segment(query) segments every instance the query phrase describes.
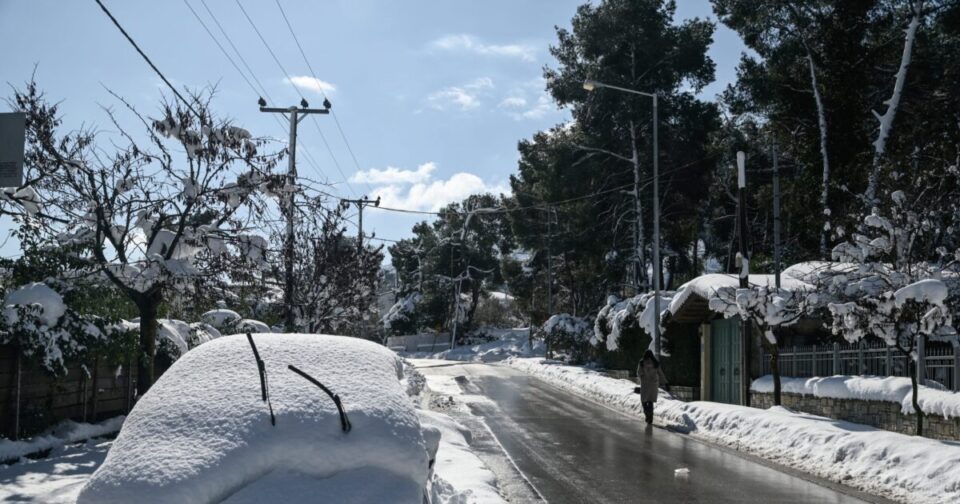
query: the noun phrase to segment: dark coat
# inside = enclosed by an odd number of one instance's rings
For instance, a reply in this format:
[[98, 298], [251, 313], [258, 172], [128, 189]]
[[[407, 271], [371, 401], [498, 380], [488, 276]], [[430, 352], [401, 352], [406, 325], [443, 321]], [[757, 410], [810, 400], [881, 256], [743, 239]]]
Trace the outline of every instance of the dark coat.
[[641, 360], [637, 369], [637, 375], [640, 385], [641, 402], [656, 402], [658, 397], [658, 389], [667, 384], [667, 380], [660, 366], [648, 360]]

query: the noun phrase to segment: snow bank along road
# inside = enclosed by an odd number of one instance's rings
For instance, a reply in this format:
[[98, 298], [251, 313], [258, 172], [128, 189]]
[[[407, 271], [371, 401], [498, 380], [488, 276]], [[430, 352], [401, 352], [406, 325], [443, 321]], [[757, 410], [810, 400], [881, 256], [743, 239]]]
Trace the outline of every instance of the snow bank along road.
[[649, 502], [754, 503], [841, 503], [886, 502], [845, 488], [821, 486], [812, 478], [788, 474], [762, 463], [682, 435], [658, 428], [644, 426], [640, 420], [561, 390], [520, 371], [498, 365], [421, 361], [421, 373], [454, 376], [467, 393], [485, 396], [492, 401], [473, 401], [469, 404], [474, 413], [484, 419], [517, 466], [546, 501], [553, 503]]

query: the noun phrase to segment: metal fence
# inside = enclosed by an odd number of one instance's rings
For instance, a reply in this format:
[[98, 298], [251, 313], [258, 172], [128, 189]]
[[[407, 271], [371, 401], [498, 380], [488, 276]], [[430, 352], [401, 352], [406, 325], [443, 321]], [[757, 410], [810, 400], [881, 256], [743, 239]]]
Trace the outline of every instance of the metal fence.
[[[781, 347], [779, 353], [779, 368], [782, 376], [802, 377], [844, 375], [909, 376], [909, 363], [906, 356], [897, 350], [887, 346], [881, 342], [862, 342], [854, 344], [842, 343], [822, 345]], [[923, 379], [935, 381], [955, 391], [960, 391], [960, 353], [953, 346], [938, 346], [919, 349], [922, 365], [918, 371]], [[769, 354], [764, 350], [763, 369], [765, 374], [770, 374]]]

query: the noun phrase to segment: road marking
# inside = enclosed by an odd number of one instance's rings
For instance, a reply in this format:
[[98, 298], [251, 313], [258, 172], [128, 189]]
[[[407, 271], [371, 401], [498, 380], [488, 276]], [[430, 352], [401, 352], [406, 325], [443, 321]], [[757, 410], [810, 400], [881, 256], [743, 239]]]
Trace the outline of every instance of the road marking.
[[519, 467], [503, 445], [502, 444], [482, 416], [477, 415], [476, 417], [487, 431], [498, 446], [503, 454], [521, 477], [525, 481], [529, 487], [544, 503], [548, 503], [548, 501], [527, 476]]

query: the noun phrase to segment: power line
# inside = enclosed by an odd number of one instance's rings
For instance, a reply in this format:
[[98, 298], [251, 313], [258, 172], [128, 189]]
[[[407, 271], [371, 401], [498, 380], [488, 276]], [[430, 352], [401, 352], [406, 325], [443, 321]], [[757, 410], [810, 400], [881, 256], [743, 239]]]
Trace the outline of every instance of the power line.
[[200, 115], [194, 110], [190, 104], [168, 80], [136, 43], [107, 8], [100, 0], [95, 1], [118, 29], [148, 64], [162, 80], [193, 114], [199, 119]]
[[[405, 209], [381, 206], [375, 207], [376, 209], [400, 213], [426, 215], [443, 215], [447, 214], [460, 215], [467, 215], [472, 213], [493, 214], [507, 213], [512, 212], [531, 209], [547, 209], [587, 199], [594, 198], [598, 196], [634, 187], [634, 183], [630, 183], [585, 195], [552, 202], [547, 202], [531, 205], [510, 208], [504, 207], [487, 209], [482, 212], [448, 211], [432, 211]], [[714, 157], [712, 155], [701, 159], [684, 164], [663, 172], [661, 176], [675, 172], [704, 161]], [[652, 181], [654, 177], [647, 177], [641, 180], [642, 183], [648, 183]]]
[[[242, 77], [250, 88], [255, 94], [264, 95], [271, 99], [269, 94], [249, 65], [243, 55], [237, 48], [217, 18], [213, 13], [204, 0], [200, 0], [205, 9], [244, 66], [259, 87], [259, 91], [253, 84], [247, 76], [239, 67], [233, 58], [216, 37], [189, 2], [188, 0], [184, 0], [185, 4], [204, 29], [208, 35], [215, 43], [222, 53]], [[303, 150], [308, 164], [323, 178], [329, 178], [318, 165], [310, 152], [298, 142]], [[272, 116], [275, 122], [282, 130], [287, 131], [277, 116]]]
[[[305, 100], [305, 97], [293, 83], [292, 77], [280, 61], [276, 54], [271, 47], [243, 6], [240, 0], [235, 0], [236, 3], [272, 58], [300, 97]], [[322, 132], [317, 122], [314, 117], [313, 123], [319, 134], [332, 159], [337, 170], [343, 178], [351, 193], [358, 195], [349, 182], [334, 154], [332, 149]]]
[[[310, 71], [315, 81], [320, 80], [306, 56], [302, 46], [279, 0], [274, 0], [296, 44], [302, 58], [304, 62]], [[353, 161], [358, 172], [362, 171], [361, 167], [340, 123], [335, 111], [331, 109], [331, 114], [334, 120], [336, 126]], [[318, 85], [318, 88], [323, 98], [329, 100], [323, 88]], [[366, 182], [364, 182], [372, 193], [373, 188]]]

